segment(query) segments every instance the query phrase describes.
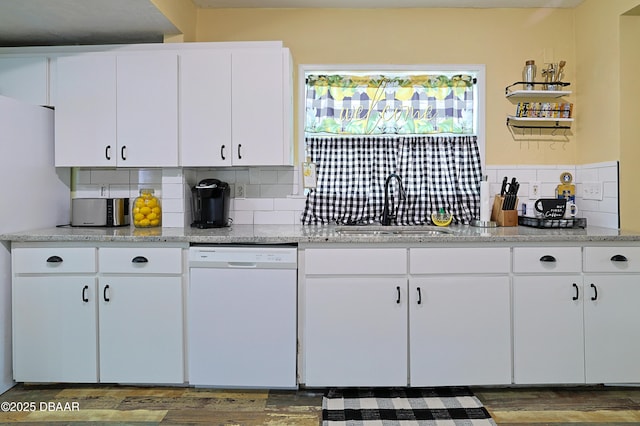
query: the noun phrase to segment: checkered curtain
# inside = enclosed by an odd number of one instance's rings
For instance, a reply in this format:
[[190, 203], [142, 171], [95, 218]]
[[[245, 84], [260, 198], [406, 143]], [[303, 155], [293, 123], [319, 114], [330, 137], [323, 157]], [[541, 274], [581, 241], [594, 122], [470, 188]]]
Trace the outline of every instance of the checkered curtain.
[[396, 221], [397, 225], [422, 225], [431, 223], [430, 215], [442, 208], [453, 214], [454, 223], [467, 224], [479, 215], [479, 187], [482, 176], [480, 156], [476, 136], [423, 136], [389, 137], [362, 136], [358, 137], [306, 137], [308, 155], [317, 166], [317, 187], [309, 191], [301, 220], [303, 224], [354, 224], [379, 222], [384, 204], [384, 186], [386, 178], [393, 172], [401, 177], [406, 195], [406, 199], [401, 199], [396, 181], [392, 180], [388, 191], [398, 209]]

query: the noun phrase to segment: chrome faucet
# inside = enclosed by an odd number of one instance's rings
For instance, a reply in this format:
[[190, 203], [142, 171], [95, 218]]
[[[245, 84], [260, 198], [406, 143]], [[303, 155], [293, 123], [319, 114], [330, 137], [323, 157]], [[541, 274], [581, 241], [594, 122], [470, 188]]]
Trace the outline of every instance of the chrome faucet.
[[[387, 226], [391, 224], [392, 220], [396, 219], [398, 207], [394, 205], [393, 195], [391, 195], [391, 200], [389, 200], [389, 185], [392, 179], [396, 179], [399, 185], [399, 190], [401, 199], [404, 200], [406, 199], [406, 193], [403, 186], [402, 181], [399, 175], [392, 173], [386, 179], [385, 183], [384, 206], [381, 219], [381, 225]], [[390, 211], [390, 206], [394, 210]]]

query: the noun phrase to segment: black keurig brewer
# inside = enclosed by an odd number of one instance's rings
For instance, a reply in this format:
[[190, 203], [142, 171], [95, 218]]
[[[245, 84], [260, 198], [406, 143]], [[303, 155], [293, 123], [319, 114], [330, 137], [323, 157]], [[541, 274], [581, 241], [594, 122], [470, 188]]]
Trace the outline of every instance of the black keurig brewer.
[[193, 220], [192, 227], [203, 228], [210, 228], [225, 227], [229, 225], [229, 220], [228, 216], [229, 212], [230, 192], [230, 188], [228, 184], [217, 179], [203, 179], [196, 186], [192, 187], [192, 212]]

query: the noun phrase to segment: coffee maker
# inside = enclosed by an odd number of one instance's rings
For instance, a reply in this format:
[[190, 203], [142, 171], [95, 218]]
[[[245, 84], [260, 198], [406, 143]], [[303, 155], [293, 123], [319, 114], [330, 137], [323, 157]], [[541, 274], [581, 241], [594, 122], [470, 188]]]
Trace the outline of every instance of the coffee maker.
[[192, 214], [193, 222], [190, 226], [200, 228], [216, 228], [229, 226], [229, 218], [230, 188], [228, 184], [217, 179], [204, 179], [191, 189], [192, 193]]

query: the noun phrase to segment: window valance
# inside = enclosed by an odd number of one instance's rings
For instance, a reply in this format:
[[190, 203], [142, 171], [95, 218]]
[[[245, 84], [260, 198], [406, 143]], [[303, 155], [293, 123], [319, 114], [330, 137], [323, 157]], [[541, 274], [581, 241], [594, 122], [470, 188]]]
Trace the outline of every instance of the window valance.
[[339, 74], [341, 75], [308, 75], [306, 81], [306, 108], [305, 131], [311, 133], [367, 135], [376, 134], [440, 134], [445, 133], [467, 135], [474, 134], [474, 91], [475, 77], [469, 74], [445, 75], [413, 75], [401, 76], [371, 75], [363, 76]]

